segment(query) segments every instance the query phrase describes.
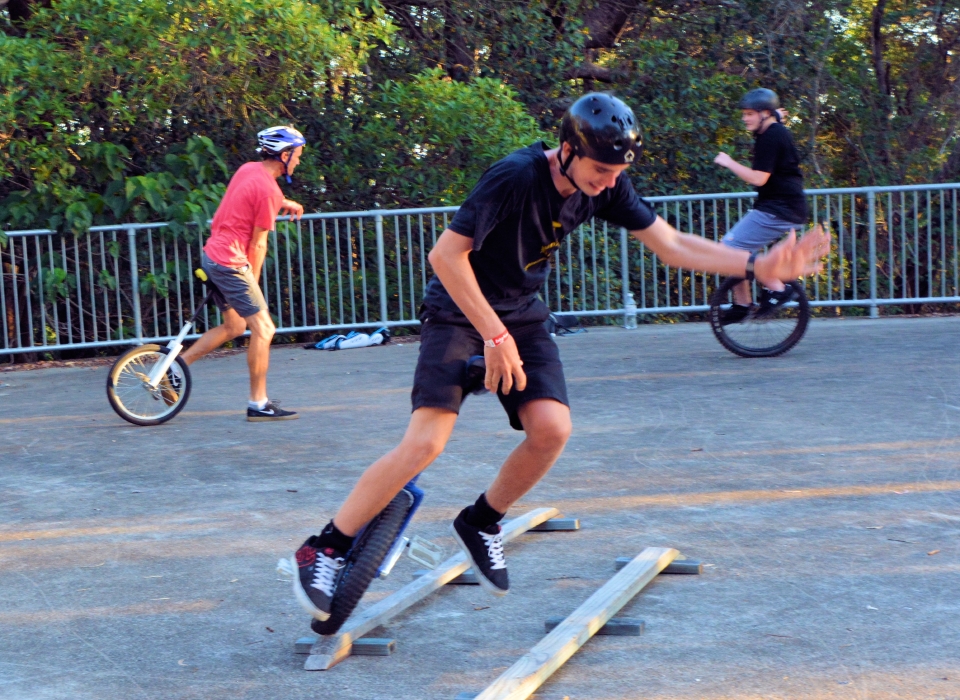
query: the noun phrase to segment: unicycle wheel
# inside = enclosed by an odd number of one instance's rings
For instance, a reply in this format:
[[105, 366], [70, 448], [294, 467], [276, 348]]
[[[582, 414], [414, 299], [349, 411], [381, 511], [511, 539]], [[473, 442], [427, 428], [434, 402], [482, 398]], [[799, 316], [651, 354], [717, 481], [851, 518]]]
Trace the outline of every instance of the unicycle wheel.
[[330, 617], [325, 621], [312, 620], [311, 629], [322, 635], [331, 635], [336, 633], [353, 612], [374, 578], [380, 566], [399, 534], [409, 511], [414, 503], [414, 496], [404, 489], [371, 521], [358, 537], [343, 564], [332, 600]]
[[800, 281], [786, 282], [794, 291], [794, 301], [779, 308], [765, 308], [764, 304], [755, 304], [744, 318], [732, 322], [724, 316], [734, 301], [734, 288], [743, 280], [739, 278], [726, 278], [711, 298], [709, 316], [712, 330], [720, 344], [732, 353], [749, 358], [778, 356], [786, 352], [799, 342], [806, 330], [810, 315], [809, 304]]
[[191, 376], [187, 364], [178, 356], [156, 388], [149, 387], [148, 379], [153, 368], [166, 357], [167, 349], [155, 344], [146, 344], [132, 349], [117, 359], [110, 371], [106, 383], [107, 396], [111, 406], [120, 417], [131, 423], [142, 426], [158, 425], [171, 419], [184, 408], [189, 397], [191, 385]]

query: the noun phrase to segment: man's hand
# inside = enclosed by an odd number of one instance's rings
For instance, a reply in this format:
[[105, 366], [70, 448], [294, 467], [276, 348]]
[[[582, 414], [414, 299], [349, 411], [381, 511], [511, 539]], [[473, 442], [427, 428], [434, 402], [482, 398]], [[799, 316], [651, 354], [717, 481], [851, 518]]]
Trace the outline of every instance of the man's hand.
[[293, 220], [299, 220], [304, 213], [304, 209], [302, 205], [291, 200], [284, 199], [281, 206], [279, 213], [281, 215], [289, 214]]
[[714, 163], [723, 167], [730, 168], [731, 164], [735, 164], [737, 162], [730, 156], [724, 152], [720, 152], [714, 159]]
[[509, 394], [514, 385], [518, 391], [523, 391], [526, 387], [527, 379], [522, 367], [523, 363], [520, 357], [514, 338], [510, 334], [500, 346], [492, 348], [485, 345], [484, 354], [486, 367], [485, 386], [491, 393], [496, 393], [498, 387], [502, 389], [503, 394]]
[[802, 276], [819, 273], [823, 266], [822, 258], [830, 252], [831, 236], [818, 224], [798, 240], [795, 231], [791, 230], [790, 235], [771, 248], [768, 253], [758, 256], [755, 261], [755, 277], [763, 285], [775, 280], [784, 281], [794, 280]]

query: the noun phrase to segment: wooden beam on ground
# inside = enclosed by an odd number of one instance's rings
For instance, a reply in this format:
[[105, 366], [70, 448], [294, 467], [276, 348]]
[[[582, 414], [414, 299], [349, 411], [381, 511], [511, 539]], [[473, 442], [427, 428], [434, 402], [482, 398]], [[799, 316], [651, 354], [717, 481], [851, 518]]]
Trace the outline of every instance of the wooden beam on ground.
[[646, 548], [512, 666], [487, 688], [477, 696], [476, 700], [524, 700], [530, 697], [550, 675], [564, 663], [646, 585], [680, 554], [677, 550], [664, 548]]
[[[442, 587], [447, 583], [467, 570], [469, 564], [466, 557], [461, 551], [444, 561], [437, 569], [414, 580], [386, 598], [353, 615], [336, 635], [321, 637], [313, 647], [305, 662], [304, 669], [312, 671], [327, 670], [350, 655], [353, 642]], [[540, 508], [507, 522], [503, 527], [503, 539], [506, 543], [539, 524], [560, 514], [556, 508]]]
[[[570, 700], [570, 697], [566, 695], [543, 695], [538, 694], [531, 696], [531, 700]], [[474, 700], [478, 697], [478, 693], [466, 692], [457, 693], [455, 700]]]

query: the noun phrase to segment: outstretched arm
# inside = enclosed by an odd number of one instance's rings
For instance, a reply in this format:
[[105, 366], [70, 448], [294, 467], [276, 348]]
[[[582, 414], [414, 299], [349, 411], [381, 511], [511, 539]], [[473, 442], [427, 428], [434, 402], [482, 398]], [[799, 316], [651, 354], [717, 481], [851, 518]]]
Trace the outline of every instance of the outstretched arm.
[[[749, 253], [695, 235], [680, 233], [658, 216], [656, 220], [649, 228], [632, 232], [633, 236], [644, 243], [668, 265], [687, 269], [718, 273], [729, 276], [744, 277]], [[755, 278], [763, 284], [778, 280], [787, 281], [818, 272], [821, 268], [821, 258], [830, 251], [830, 237], [818, 224], [799, 240], [793, 232], [755, 260]]]
[[[429, 254], [428, 259], [441, 282], [458, 307], [485, 340], [496, 338], [506, 331], [505, 325], [483, 295], [468, 257], [473, 245], [473, 239], [446, 228]], [[526, 387], [526, 378], [517, 347], [512, 337], [508, 335], [503, 343], [493, 348], [484, 346], [486, 366], [485, 387], [494, 393], [502, 381], [503, 394], [508, 394], [514, 385], [520, 392]]]
[[749, 168], [741, 164], [725, 153], [721, 151], [714, 159], [715, 163], [730, 170], [741, 179], [751, 185], [760, 187], [766, 184], [770, 177], [770, 173]]

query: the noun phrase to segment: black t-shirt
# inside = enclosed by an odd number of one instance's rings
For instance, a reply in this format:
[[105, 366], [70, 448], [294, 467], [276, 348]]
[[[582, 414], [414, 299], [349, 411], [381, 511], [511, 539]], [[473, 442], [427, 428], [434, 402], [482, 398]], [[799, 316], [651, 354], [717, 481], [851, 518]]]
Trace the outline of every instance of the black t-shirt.
[[[543, 286], [550, 269], [549, 258], [565, 236], [582, 223], [596, 217], [631, 230], [647, 229], [657, 219], [654, 209], [639, 197], [625, 173], [618, 178], [616, 184], [595, 197], [589, 197], [579, 191], [566, 198], [562, 197], [553, 182], [543, 142], [516, 151], [494, 164], [486, 171], [449, 224], [449, 229], [474, 239], [469, 259], [482, 293], [496, 311], [518, 310], [534, 299]], [[427, 287], [423, 303], [452, 311], [459, 311], [438, 278], [433, 276]]]
[[806, 199], [803, 193], [803, 177], [799, 168], [800, 158], [788, 129], [779, 123], [773, 123], [762, 133], [756, 137], [752, 169], [771, 174], [765, 185], [757, 188], [758, 195], [754, 208], [774, 215], [790, 223], [805, 224], [807, 220], [807, 210]]

